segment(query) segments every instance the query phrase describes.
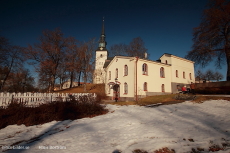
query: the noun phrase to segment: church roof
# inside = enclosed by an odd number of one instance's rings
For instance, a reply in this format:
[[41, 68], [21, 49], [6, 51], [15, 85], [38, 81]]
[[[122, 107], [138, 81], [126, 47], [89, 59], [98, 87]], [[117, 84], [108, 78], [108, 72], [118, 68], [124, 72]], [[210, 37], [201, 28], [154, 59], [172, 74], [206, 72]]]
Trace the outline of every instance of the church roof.
[[115, 57], [108, 57], [105, 62], [103, 68], [107, 68], [107, 67], [113, 59]]
[[172, 57], [184, 60], [189, 62], [196, 63], [194, 61], [188, 60], [188, 59], [177, 56], [173, 55], [174, 54], [165, 53], [158, 59], [160, 60], [162, 56], [163, 58], [164, 54], [165, 56]]
[[106, 36], [105, 35], [104, 19], [103, 17], [102, 25], [102, 29], [99, 43], [98, 50], [107, 51], [106, 47], [107, 43], [105, 39]]
[[[125, 56], [115, 56], [113, 57], [108, 57], [104, 64], [103, 68], [107, 68], [107, 67], [115, 57], [118, 58], [133, 58], [135, 57]], [[156, 61], [144, 58], [138, 58], [146, 61], [148, 61], [158, 63], [164, 64], [167, 65], [171, 65], [169, 64], [161, 63], [161, 61], [159, 60]]]

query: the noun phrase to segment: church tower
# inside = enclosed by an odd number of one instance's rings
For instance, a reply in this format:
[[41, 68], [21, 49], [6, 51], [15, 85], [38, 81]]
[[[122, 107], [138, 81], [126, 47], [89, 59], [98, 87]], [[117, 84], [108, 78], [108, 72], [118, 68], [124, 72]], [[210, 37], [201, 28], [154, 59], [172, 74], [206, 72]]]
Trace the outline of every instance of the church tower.
[[105, 81], [105, 72], [103, 67], [108, 55], [108, 50], [106, 48], [107, 43], [105, 39], [105, 32], [104, 23], [104, 19], [103, 17], [102, 25], [102, 29], [100, 38], [99, 43], [99, 45], [96, 51], [95, 67], [94, 78], [94, 83], [97, 84], [104, 83]]

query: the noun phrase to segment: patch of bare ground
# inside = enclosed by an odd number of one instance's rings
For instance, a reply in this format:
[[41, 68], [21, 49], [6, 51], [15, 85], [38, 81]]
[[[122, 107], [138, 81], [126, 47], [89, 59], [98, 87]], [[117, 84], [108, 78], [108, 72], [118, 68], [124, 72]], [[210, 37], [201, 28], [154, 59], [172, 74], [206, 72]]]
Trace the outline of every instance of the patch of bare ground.
[[[217, 96], [211, 96], [213, 95], [207, 96], [200, 95], [186, 94], [187, 95], [181, 94], [170, 94], [166, 95], [161, 95], [151, 96], [141, 99], [138, 101], [130, 101], [126, 102], [122, 101], [116, 102], [108, 102], [105, 104], [122, 105], [138, 105], [143, 106], [155, 104], [167, 105], [181, 103], [187, 101], [189, 101], [197, 103], [201, 103], [205, 101], [212, 100], [225, 100], [230, 101], [230, 97], [225, 97], [221, 95]], [[179, 95], [179, 99], [178, 97]]]

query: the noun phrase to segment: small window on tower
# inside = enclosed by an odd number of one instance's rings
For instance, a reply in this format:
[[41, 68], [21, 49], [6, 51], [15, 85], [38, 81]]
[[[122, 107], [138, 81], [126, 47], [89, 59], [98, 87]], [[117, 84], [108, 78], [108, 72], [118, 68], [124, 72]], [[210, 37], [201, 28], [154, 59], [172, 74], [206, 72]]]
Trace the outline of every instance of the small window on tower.
[[102, 58], [103, 56], [101, 53], [100, 57]]

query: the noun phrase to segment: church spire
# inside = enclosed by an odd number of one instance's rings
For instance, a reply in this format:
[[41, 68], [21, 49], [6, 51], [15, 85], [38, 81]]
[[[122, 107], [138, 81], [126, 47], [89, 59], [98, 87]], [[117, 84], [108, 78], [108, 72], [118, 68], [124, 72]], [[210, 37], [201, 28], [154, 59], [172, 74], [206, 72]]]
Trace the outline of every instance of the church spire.
[[107, 42], [105, 40], [105, 35], [104, 22], [104, 18], [103, 16], [102, 26], [101, 37], [100, 38], [99, 45], [99, 49], [102, 50], [106, 50], [106, 46]]
[[101, 35], [105, 35], [104, 24], [104, 18], [103, 16], [102, 26], [102, 30]]

